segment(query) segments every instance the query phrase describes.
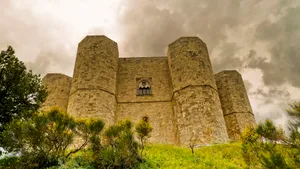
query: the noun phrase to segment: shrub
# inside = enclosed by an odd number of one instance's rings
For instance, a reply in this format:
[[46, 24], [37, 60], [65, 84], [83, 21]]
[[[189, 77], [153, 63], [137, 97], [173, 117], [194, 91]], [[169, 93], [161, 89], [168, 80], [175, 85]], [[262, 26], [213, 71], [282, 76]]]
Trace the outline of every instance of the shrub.
[[92, 148], [96, 163], [99, 168], [131, 168], [138, 164], [140, 158], [138, 154], [138, 144], [135, 140], [133, 130], [132, 131], [133, 126], [132, 122], [128, 120], [124, 120], [126, 121], [121, 121], [117, 124], [109, 127], [104, 133], [104, 138], [103, 145], [101, 145], [100, 136], [93, 140], [92, 144]]
[[153, 129], [148, 120], [144, 119], [142, 119], [136, 126], [135, 128], [136, 130], [137, 135], [141, 144], [140, 143], [141, 150], [141, 154], [140, 152], [141, 157], [143, 157], [143, 153], [145, 145], [145, 143], [148, 137], [150, 137], [150, 133], [151, 133]]
[[[65, 161], [66, 158], [84, 148], [87, 144], [89, 140], [88, 138], [95, 132], [94, 126], [98, 126], [98, 131], [95, 133], [99, 133], [105, 124], [99, 120], [88, 122], [80, 121], [76, 121], [71, 117], [65, 113], [63, 113], [56, 109], [54, 109], [48, 112], [41, 112], [36, 114], [30, 119], [26, 121], [24, 120], [15, 120], [9, 124], [3, 133], [3, 147], [10, 152], [16, 152], [20, 154], [20, 159], [18, 162], [19, 168], [44, 168], [58, 165], [60, 160]], [[67, 150], [73, 142], [73, 141], [76, 134], [82, 137], [84, 141], [83, 141], [82, 145], [76, 148], [72, 151]]]

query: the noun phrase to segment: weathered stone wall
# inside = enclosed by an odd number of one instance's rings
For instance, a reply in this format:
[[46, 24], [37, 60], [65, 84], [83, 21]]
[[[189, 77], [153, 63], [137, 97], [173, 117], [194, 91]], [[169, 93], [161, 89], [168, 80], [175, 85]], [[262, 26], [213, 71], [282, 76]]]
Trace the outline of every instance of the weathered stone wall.
[[66, 112], [67, 112], [67, 109], [69, 97], [71, 82], [72, 78], [63, 74], [57, 73], [48, 73], [42, 80], [42, 84], [47, 87], [48, 95], [45, 102], [43, 104], [41, 110], [45, 110], [46, 111], [52, 108], [53, 107], [57, 107]]
[[[119, 65], [117, 81], [117, 98], [118, 102], [132, 102], [155, 101], [171, 101], [172, 93], [172, 89], [169, 70], [167, 57], [142, 57], [138, 58], [119, 58]], [[137, 96], [137, 78], [151, 78], [152, 95], [148, 96]]]
[[178, 128], [178, 142], [182, 145], [189, 145], [189, 139], [193, 137], [196, 138], [196, 144], [213, 143], [217, 143], [226, 142], [228, 139], [225, 123], [215, 82], [212, 69], [206, 45], [204, 42], [197, 37], [183, 37], [170, 44], [168, 50], [168, 56], [174, 95], [173, 100], [175, 116]]
[[131, 119], [134, 123], [138, 123], [143, 117], [148, 117], [150, 123], [153, 128], [150, 139], [148, 141], [152, 143], [169, 144], [175, 144], [175, 132], [176, 128], [174, 124], [174, 116], [172, 108], [172, 103], [170, 102], [144, 102], [142, 103], [119, 103], [118, 106], [117, 121], [122, 120], [126, 118]]
[[73, 77], [69, 103], [68, 108], [68, 113], [76, 117], [87, 117], [102, 118], [109, 125], [113, 124], [115, 117], [116, 105], [117, 105], [115, 96], [116, 92], [116, 77], [118, 66], [118, 47], [116, 43], [108, 38], [104, 36], [88, 36], [79, 43]]
[[[153, 127], [152, 137], [148, 140], [155, 143], [174, 144], [175, 142], [175, 132], [174, 117], [171, 100], [172, 94], [172, 89], [167, 57], [141, 57], [139, 58], [119, 58], [119, 64], [117, 86], [117, 98], [118, 102], [117, 121], [127, 118], [131, 119], [135, 123], [142, 119], [144, 117], [148, 117], [151, 124]], [[137, 96], [137, 87], [138, 79], [142, 78], [150, 80], [150, 83], [152, 91], [152, 95]]]
[[228, 133], [230, 139], [234, 140], [238, 139], [240, 135], [244, 128], [248, 125], [254, 125], [255, 121], [251, 106], [248, 97], [247, 92], [244, 85], [243, 80], [241, 76], [237, 71], [233, 70], [227, 70], [219, 73], [215, 75], [215, 77], [219, 93], [220, 98], [225, 119]]

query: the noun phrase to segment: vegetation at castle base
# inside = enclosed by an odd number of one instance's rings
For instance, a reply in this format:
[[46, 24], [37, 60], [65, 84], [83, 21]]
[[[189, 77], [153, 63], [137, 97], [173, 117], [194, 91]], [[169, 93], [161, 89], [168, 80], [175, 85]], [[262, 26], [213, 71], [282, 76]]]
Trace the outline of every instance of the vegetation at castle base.
[[[59, 165], [59, 160], [65, 161], [70, 155], [75, 153], [84, 148], [87, 144], [89, 140], [89, 137], [95, 133], [100, 133], [103, 128], [104, 124], [101, 120], [94, 120], [87, 122], [81, 120], [77, 121], [65, 113], [63, 113], [56, 109], [54, 109], [48, 112], [42, 112], [34, 114], [32, 118], [26, 120], [13, 120], [5, 129], [1, 136], [2, 138], [2, 142], [1, 146], [10, 153], [19, 154], [18, 160], [15, 158], [10, 162], [12, 166], [17, 166], [17, 168], [45, 168], [51, 166]], [[71, 151], [67, 150], [72, 144], [75, 136], [83, 138], [82, 144]]]
[[[146, 145], [144, 151], [145, 161], [132, 168], [134, 169], [199, 169], [245, 169], [249, 168], [254, 169], [264, 169], [265, 167], [260, 163], [259, 159], [255, 159], [251, 167], [248, 167], [247, 163], [244, 161], [243, 154], [242, 145], [239, 141], [235, 143], [232, 143], [219, 145], [215, 145], [204, 147], [196, 148], [193, 156], [190, 149], [176, 146], [168, 145], [160, 145], [156, 144]], [[53, 167], [50, 169], [72, 169], [76, 168], [83, 169], [96, 169], [98, 168], [92, 165], [93, 158], [91, 150], [85, 150], [78, 154], [74, 155], [71, 159], [61, 166]], [[288, 158], [288, 164], [292, 163], [292, 159], [287, 156], [289, 155], [285, 153], [284, 156]], [[285, 151], [284, 148], [277, 144], [278, 151]], [[296, 166], [292, 166], [291, 169], [295, 169], [300, 168]]]
[[[206, 147], [196, 148], [193, 156], [190, 149], [176, 146], [168, 145], [162, 145], [154, 144], [146, 145], [144, 151], [145, 161], [131, 168], [136, 169], [215, 169], [243, 169], [247, 167], [247, 166], [243, 160], [242, 154], [241, 143], [231, 143], [233, 144], [214, 145]], [[53, 167], [50, 169], [71, 169], [75, 168], [86, 169], [96, 169], [96, 167], [92, 166], [91, 163], [93, 160], [92, 150], [85, 150], [80, 153], [75, 155], [71, 159], [61, 166]]]
[[[139, 154], [139, 144], [134, 136], [134, 124], [129, 120], [120, 121], [116, 125], [112, 125], [102, 132], [105, 124], [100, 120], [89, 120], [83, 119], [75, 120], [67, 114], [56, 109], [46, 112], [35, 113], [32, 118], [26, 120], [14, 120], [7, 126], [1, 136], [3, 141], [1, 145], [5, 150], [16, 155], [5, 158], [0, 160], [0, 168], [10, 168], [37, 169], [57, 166], [74, 168], [76, 166], [85, 165], [85, 167], [94, 168], [134, 168], [144, 161]], [[137, 125], [137, 128], [143, 131], [151, 131], [146, 127], [152, 127], [148, 124], [143, 125]], [[72, 145], [75, 137], [81, 138], [77, 146]], [[143, 137], [148, 137], [151, 132], [147, 132]], [[77, 153], [81, 154], [73, 157], [71, 157]], [[75, 160], [76, 164], [69, 163]]]
[[38, 75], [33, 74], [31, 70], [27, 70], [23, 62], [19, 61], [17, 57], [13, 54], [15, 53], [12, 47], [10, 45], [6, 51], [1, 51], [0, 56], [0, 125], [0, 133], [2, 132], [5, 125], [9, 123], [14, 119], [18, 119], [30, 117], [40, 106], [45, 99], [47, 95], [45, 88], [41, 84], [41, 79]]
[[140, 150], [141, 148], [140, 156], [143, 157], [143, 153], [145, 146], [146, 141], [150, 135], [150, 133], [151, 133], [153, 129], [149, 122], [148, 123], [148, 119], [147, 117], [143, 117], [145, 118], [141, 120], [140, 121], [136, 126], [136, 130], [138, 138], [140, 142]]
[[289, 124], [289, 130], [285, 136], [282, 129], [276, 127], [272, 121], [268, 119], [263, 123], [258, 124], [256, 127], [248, 127], [244, 132], [241, 137], [242, 143], [243, 156], [248, 168], [255, 168], [259, 163], [263, 168], [272, 169], [285, 169], [300, 168], [300, 102], [297, 102], [290, 105], [290, 109], [286, 112], [294, 118]]

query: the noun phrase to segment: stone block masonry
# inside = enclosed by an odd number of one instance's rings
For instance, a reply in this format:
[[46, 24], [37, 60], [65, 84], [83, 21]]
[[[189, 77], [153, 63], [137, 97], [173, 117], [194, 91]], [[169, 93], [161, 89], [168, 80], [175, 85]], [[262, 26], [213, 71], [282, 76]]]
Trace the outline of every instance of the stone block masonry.
[[47, 87], [48, 96], [46, 100], [43, 104], [41, 109], [46, 111], [49, 110], [53, 107], [58, 107], [63, 111], [67, 112], [67, 110], [69, 99], [70, 90], [72, 78], [63, 74], [57, 73], [48, 73], [42, 80], [42, 84]]
[[79, 43], [74, 71], [72, 78], [61, 74], [47, 74], [43, 79], [43, 83], [50, 93], [42, 109], [48, 109], [53, 106], [60, 107], [76, 118], [102, 118], [108, 126], [126, 118], [130, 119], [135, 123], [142, 119], [147, 118], [153, 127], [152, 136], [149, 141], [153, 143], [174, 144], [188, 146], [192, 139], [198, 144], [225, 143], [230, 139], [237, 139], [239, 135], [246, 125], [254, 125], [255, 121], [246, 91], [240, 74], [235, 71], [226, 71], [218, 73], [214, 76], [206, 44], [197, 37], [184, 37], [180, 38], [169, 45], [167, 56], [151, 57], [119, 58], [117, 43], [104, 36], [88, 36]]
[[173, 99], [174, 111], [178, 133], [178, 144], [188, 146], [190, 143], [190, 139], [196, 139], [194, 143], [198, 144], [221, 143], [227, 142], [228, 138], [218, 93], [206, 45], [202, 40], [197, 37], [182, 37], [169, 45], [168, 54], [169, 64], [171, 75], [173, 90]]
[[235, 140], [239, 139], [239, 137], [244, 128], [249, 125], [254, 125], [255, 123], [254, 115], [249, 101], [246, 89], [244, 85], [243, 80], [240, 74], [235, 70], [227, 70], [219, 73], [215, 75], [217, 85], [224, 115], [226, 123], [228, 134], [231, 140]]
[[79, 43], [74, 71], [70, 96], [70, 100], [68, 106], [68, 112], [75, 117], [83, 117], [100, 118], [104, 120], [107, 125], [112, 125], [115, 121], [115, 115], [117, 103], [116, 100], [116, 84], [118, 64], [118, 47], [115, 42], [104, 36], [88, 36]]

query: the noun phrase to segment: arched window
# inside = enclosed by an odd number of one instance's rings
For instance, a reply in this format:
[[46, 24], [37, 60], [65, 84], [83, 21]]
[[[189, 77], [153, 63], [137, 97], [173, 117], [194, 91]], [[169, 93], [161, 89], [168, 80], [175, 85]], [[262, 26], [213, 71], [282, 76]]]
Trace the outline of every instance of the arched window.
[[144, 80], [140, 82], [138, 86], [137, 93], [137, 95], [143, 96], [144, 95], [151, 95], [152, 93], [151, 87], [149, 83], [147, 82], [149, 81]]

